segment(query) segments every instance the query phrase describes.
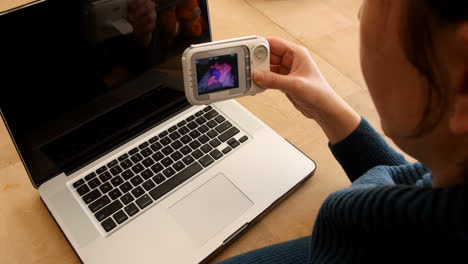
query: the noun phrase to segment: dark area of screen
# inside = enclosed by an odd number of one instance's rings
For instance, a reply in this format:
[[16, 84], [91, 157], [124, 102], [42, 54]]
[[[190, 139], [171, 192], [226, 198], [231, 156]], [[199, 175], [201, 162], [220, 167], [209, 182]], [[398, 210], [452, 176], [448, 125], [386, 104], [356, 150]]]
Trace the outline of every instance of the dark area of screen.
[[[177, 9], [184, 1], [161, 1], [165, 6], [156, 8], [158, 14], [154, 29], [145, 35], [122, 32], [111, 26], [99, 24], [99, 20], [110, 21], [106, 16], [92, 10], [91, 0], [49, 0], [20, 10], [0, 16], [0, 29], [2, 33], [0, 69], [2, 77], [0, 108], [24, 161], [35, 183], [39, 184], [58, 173], [72, 171], [125, 141], [146, 130], [188, 106], [183, 90], [182, 70], [180, 61], [182, 52], [190, 44], [210, 41], [210, 34], [206, 1], [199, 1], [201, 11], [196, 20], [190, 22], [192, 26], [178, 31], [173, 18], [177, 18]], [[119, 0], [104, 3], [128, 3]], [[135, 23], [134, 32], [140, 32]], [[189, 22], [180, 20], [181, 25]], [[126, 10], [128, 6], [119, 6]]]
[[211, 93], [227, 89], [238, 88], [239, 77], [238, 74], [238, 67], [237, 54], [229, 54], [227, 55], [217, 56], [206, 58], [196, 60], [196, 68], [198, 84], [198, 92], [200, 95], [204, 94]]

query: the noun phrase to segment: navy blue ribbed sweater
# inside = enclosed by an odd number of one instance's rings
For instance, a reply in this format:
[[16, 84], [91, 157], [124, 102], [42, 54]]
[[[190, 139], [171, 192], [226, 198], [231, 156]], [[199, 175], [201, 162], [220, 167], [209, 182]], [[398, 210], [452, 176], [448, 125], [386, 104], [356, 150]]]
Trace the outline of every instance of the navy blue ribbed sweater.
[[400, 154], [390, 147], [364, 118], [357, 129], [345, 139], [330, 148], [335, 157], [341, 165], [352, 182], [350, 187], [331, 194], [324, 202], [316, 219], [313, 232], [310, 236], [256, 250], [221, 262], [222, 264], [241, 263], [266, 263], [270, 264], [283, 263], [449, 263], [468, 263], [468, 186], [464, 185], [445, 188], [432, 188], [432, 174], [420, 163], [411, 164]]

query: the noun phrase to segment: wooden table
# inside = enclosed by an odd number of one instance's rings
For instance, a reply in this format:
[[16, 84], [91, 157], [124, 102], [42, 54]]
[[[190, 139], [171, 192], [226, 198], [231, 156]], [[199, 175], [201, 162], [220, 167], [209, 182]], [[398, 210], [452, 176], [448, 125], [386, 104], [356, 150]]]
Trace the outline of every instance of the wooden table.
[[[210, 7], [213, 36], [215, 40], [249, 35], [278, 36], [307, 47], [323, 73], [330, 83], [344, 99], [380, 131], [378, 116], [371, 100], [361, 73], [359, 61], [359, 23], [357, 19], [358, 10], [362, 0], [296, 0], [292, 1], [246, 0], [210, 0]], [[314, 121], [304, 118], [279, 91], [268, 91], [254, 97], [242, 98], [237, 100], [281, 135], [294, 144], [307, 155], [317, 162], [318, 168], [314, 177], [226, 249], [213, 259], [212, 263], [245, 252], [272, 244], [293, 239], [311, 234], [316, 215], [324, 199], [332, 192], [349, 186], [350, 182], [329, 151], [326, 137]], [[0, 263], [75, 263], [79, 261], [71, 247], [40, 200], [38, 192], [32, 187], [25, 170], [7, 133], [3, 123], [0, 123]], [[28, 1], [22, 0], [1, 0], [0, 11]]]

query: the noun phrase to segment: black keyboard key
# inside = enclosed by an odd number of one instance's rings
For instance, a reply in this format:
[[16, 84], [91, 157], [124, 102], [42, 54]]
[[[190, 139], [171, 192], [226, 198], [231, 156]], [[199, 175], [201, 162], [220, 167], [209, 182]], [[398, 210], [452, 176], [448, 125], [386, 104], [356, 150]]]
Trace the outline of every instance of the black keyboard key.
[[178, 140], [174, 142], [171, 144], [171, 147], [175, 150], [176, 150], [183, 146], [183, 143], [182, 145], [181, 141]]
[[196, 117], [198, 117], [202, 115], [203, 115], [204, 112], [201, 110], [196, 113], [195, 114]]
[[114, 177], [111, 181], [110, 181], [114, 187], [116, 187], [123, 183], [123, 179], [119, 176]]
[[222, 133], [228, 129], [228, 128], [232, 127], [232, 124], [229, 122], [227, 121], [219, 125], [215, 128], [218, 133]]
[[185, 144], [187, 144], [192, 140], [188, 135], [184, 135], [186, 136], [181, 137], [180, 141]]
[[210, 138], [208, 136], [204, 135], [203, 135], [199, 137], [198, 140], [200, 142], [203, 144], [204, 144], [210, 140]]
[[213, 110], [209, 112], [204, 115], [204, 117], [208, 120], [213, 118], [217, 116], [219, 114], [214, 110]]
[[161, 159], [165, 156], [159, 151], [157, 152], [156, 153], [152, 155], [152, 158], [156, 161], [162, 160]]
[[157, 175], [153, 177], [154, 182], [158, 183], [156, 184], [161, 184], [166, 178], [160, 173], [158, 174]]
[[208, 121], [203, 117], [200, 117], [195, 120], [198, 124], [199, 125], [201, 125], [205, 123], [206, 122]]
[[228, 144], [233, 148], [235, 148], [240, 145], [239, 141], [235, 140], [237, 139], [232, 138], [228, 140], [227, 143]]
[[210, 155], [216, 160], [217, 160], [223, 156], [223, 155], [218, 149], [214, 149], [211, 153], [210, 151]]
[[209, 166], [210, 164], [214, 162], [213, 158], [210, 157], [212, 156], [206, 155], [200, 159], [199, 160], [200, 163], [205, 167]]
[[218, 124], [213, 120], [211, 120], [206, 123], [206, 124], [209, 128], [213, 128], [217, 126]]
[[186, 166], [180, 161], [176, 162], [173, 166], [173, 168], [177, 171], [183, 170], [182, 169]]
[[169, 156], [171, 157], [173, 161], [177, 161], [183, 157], [183, 155], [178, 151], [177, 151], [173, 153]]
[[99, 179], [103, 182], [105, 182], [112, 178], [112, 175], [108, 172], [107, 171], [105, 172], [100, 175], [99, 174]]
[[141, 153], [145, 158], [151, 155], [153, 152], [150, 148], [146, 148], [142, 150]]
[[147, 168], [154, 164], [155, 163], [154, 160], [150, 157], [148, 157], [148, 158], [142, 161], [142, 164]]
[[219, 136], [218, 139], [222, 141], [223, 142], [224, 142], [241, 131], [235, 127], [232, 127], [232, 128], [228, 130]]
[[118, 200], [116, 200], [105, 207], [96, 213], [95, 212], [95, 216], [98, 221], [102, 221], [103, 220], [117, 211], [123, 207], [122, 203]]
[[154, 182], [150, 179], [149, 179], [142, 184], [144, 185], [142, 185], [145, 190], [148, 191], [155, 187], [156, 186]]
[[228, 146], [221, 151], [225, 154], [226, 154], [232, 150], [233, 149], [229, 146]]
[[88, 182], [88, 183], [90, 187], [90, 188], [95, 189], [97, 187], [101, 184], [100, 180], [97, 178], [93, 178], [93, 179]]
[[139, 212], [139, 210], [135, 204], [133, 203], [130, 204], [124, 208], [128, 215], [131, 216], [132, 216]]
[[139, 148], [132, 148], [134, 149], [130, 150], [129, 154], [132, 155], [136, 154], [136, 152], [137, 154], [139, 150], [137, 149]]
[[129, 156], [129, 155], [125, 153], [126, 154], [121, 155], [118, 159], [118, 161], [122, 162], [122, 161], [126, 160]]
[[106, 196], [102, 196], [102, 197], [98, 199], [92, 203], [88, 206], [91, 211], [92, 212], [94, 213], [102, 208], [111, 202], [111, 200]]
[[141, 162], [140, 161], [144, 158], [138, 153], [134, 155], [131, 157], [131, 160], [135, 163]]
[[177, 131], [183, 136], [189, 132], [190, 131], [187, 127], [184, 126], [182, 127]]
[[119, 174], [123, 171], [121, 167], [118, 165], [114, 166], [114, 167], [110, 169], [111, 174], [114, 176], [118, 175]]
[[121, 201], [126, 205], [133, 201], [134, 200], [133, 196], [129, 193], [126, 194], [121, 197]]
[[73, 183], [73, 187], [77, 188], [78, 187], [85, 183], [84, 179], [81, 179]]
[[172, 142], [171, 139], [167, 138], [169, 137], [165, 137], [161, 139], [160, 142], [163, 146], [166, 146]]
[[119, 187], [122, 192], [125, 193], [126, 193], [132, 189], [133, 189], [133, 186], [128, 182], [126, 182]]
[[145, 142], [139, 145], [139, 149], [141, 150], [147, 147], [149, 144], [148, 142]]
[[182, 121], [177, 124], [177, 125], [179, 128], [183, 126], [188, 122], [184, 120], [182, 120]]
[[185, 157], [181, 160], [186, 164], [184, 165], [188, 165], [192, 163], [193, 161], [194, 163], [194, 159], [189, 155]]
[[160, 139], [161, 138], [162, 138], [168, 135], [168, 131], [164, 131], [162, 132], [158, 135]]
[[106, 232], [108, 232], [112, 230], [112, 229], [116, 227], [116, 225], [114, 221], [110, 218], [107, 219], [101, 223], [102, 226]]
[[153, 144], [157, 142], [158, 138], [158, 136], [155, 136], [153, 137], [149, 140], [150, 145], [151, 144]]
[[239, 139], [240, 142], [242, 143], [248, 140], [248, 137], [244, 135], [244, 136]]
[[187, 124], [187, 126], [188, 128], [192, 130], [196, 128], [198, 125], [195, 121], [193, 121]]
[[102, 193], [106, 193], [112, 189], [113, 188], [109, 182], [107, 182], [105, 183], [98, 188], [100, 189]]
[[154, 200], [158, 199], [172, 190], [176, 187], [190, 178], [197, 173], [202, 170], [202, 167], [196, 161], [189, 166], [184, 169], [171, 178], [170, 178], [157, 187], [150, 191], [149, 193]]
[[128, 219], [127, 215], [121, 210], [119, 211], [113, 215], [114, 220], [119, 224], [123, 223], [124, 221]]
[[195, 139], [201, 135], [200, 132], [199, 132], [196, 130], [193, 131], [188, 134], [194, 139]]
[[216, 117], [215, 120], [219, 123], [221, 123], [226, 120], [222, 115], [220, 115]]
[[211, 138], [216, 138], [214, 137], [218, 136], [218, 133], [213, 129], [211, 130], [206, 134]]
[[196, 149], [200, 147], [201, 145], [197, 140], [193, 140], [190, 144], [189, 142], [189, 146], [193, 149]]
[[105, 166], [100, 167], [102, 168], [97, 169], [96, 173], [97, 171], [97, 174], [100, 174], [106, 171], [107, 169], [107, 167]]
[[170, 166], [169, 168], [165, 169], [163, 172], [164, 175], [168, 178], [174, 175], [175, 173], [174, 168], [173, 170]]
[[208, 106], [204, 108], [203, 111], [206, 112], [210, 111], [212, 108], [212, 106]]
[[221, 143], [218, 139], [214, 138], [215, 139], [211, 140], [209, 144], [213, 147], [215, 148], [216, 147], [220, 145]]
[[198, 159], [203, 156], [203, 152], [199, 150], [194, 150], [196, 151], [192, 152], [192, 156], [196, 159]]
[[172, 133], [168, 136], [173, 140], [176, 140], [182, 136], [176, 131]]
[[83, 201], [87, 204], [88, 204], [99, 198], [101, 195], [101, 193], [97, 189], [83, 196]]
[[171, 127], [167, 130], [170, 132], [170, 133], [176, 131], [177, 130], [177, 126], [175, 125]]
[[209, 132], [209, 128], [205, 125], [201, 125], [203, 126], [198, 127], [198, 131], [203, 134], [207, 132], [208, 130]]
[[150, 148], [155, 152], [161, 149], [162, 147], [163, 146], [159, 143], [155, 143], [151, 145]]
[[162, 148], [162, 154], [163, 152], [166, 156], [167, 155], [171, 154], [174, 150], [169, 146], [165, 147], [163, 150]]
[[195, 118], [195, 117], [196, 116], [192, 115], [187, 118], [186, 119], [187, 122], [193, 121]]
[[209, 144], [206, 144], [202, 146], [201, 149], [204, 153], [208, 153], [209, 152], [213, 149]]
[[143, 182], [143, 179], [138, 175], [134, 177], [130, 180], [130, 181], [135, 187], [139, 185]]
[[164, 159], [160, 162], [166, 167], [172, 164], [173, 162], [174, 161], [170, 158], [168, 157]]
[[93, 172], [84, 177], [86, 181], [90, 181], [92, 179], [96, 176], [96, 173]]
[[139, 186], [138, 187], [132, 190], [131, 192], [135, 198], [137, 198], [144, 194], [144, 190]]
[[82, 196], [90, 191], [90, 188], [85, 184], [82, 185], [76, 189], [79, 195]]
[[192, 150], [189, 146], [185, 146], [181, 148], [180, 151], [183, 155], [185, 155], [189, 154]]
[[119, 189], [116, 188], [116, 189], [111, 190], [108, 194], [111, 199], [114, 200], [115, 200], [121, 196], [122, 194]]
[[160, 164], [158, 163], [154, 165], [151, 167], [151, 170], [155, 173], [156, 173], [160, 172], [163, 168], [164, 167]]
[[154, 176], [154, 173], [149, 169], [144, 170], [141, 174], [140, 174], [145, 180], [150, 178], [150, 177]]
[[131, 170], [128, 170], [124, 171], [121, 175], [125, 180], [127, 180], [131, 178], [135, 175]]
[[120, 163], [120, 165], [123, 169], [127, 169], [131, 167], [133, 164], [133, 162], [128, 159], [124, 160]]
[[137, 174], [144, 170], [144, 168], [141, 164], [137, 164], [132, 167], [133, 172]]
[[153, 201], [149, 195], [146, 194], [144, 195], [138, 199], [137, 198], [136, 202], [141, 209], [143, 209], [152, 203]]
[[119, 163], [118, 162], [115, 158], [114, 160], [113, 160], [106, 165], [108, 166], [106, 167], [111, 168]]

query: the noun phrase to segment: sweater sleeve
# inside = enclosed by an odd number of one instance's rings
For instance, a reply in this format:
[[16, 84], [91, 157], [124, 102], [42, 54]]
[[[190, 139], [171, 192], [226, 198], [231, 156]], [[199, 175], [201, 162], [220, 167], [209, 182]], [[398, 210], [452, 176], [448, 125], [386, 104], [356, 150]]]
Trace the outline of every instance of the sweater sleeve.
[[350, 180], [354, 181], [370, 169], [380, 165], [394, 166], [410, 164], [400, 153], [396, 152], [363, 117], [359, 126], [348, 137], [334, 145], [329, 144], [330, 149], [335, 157], [347, 174]]

